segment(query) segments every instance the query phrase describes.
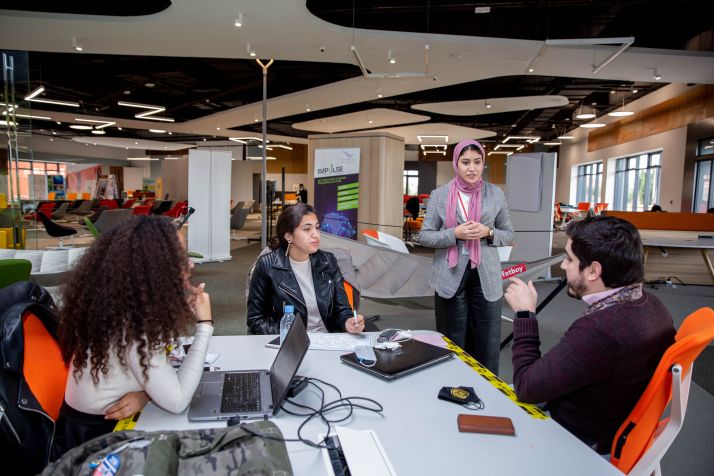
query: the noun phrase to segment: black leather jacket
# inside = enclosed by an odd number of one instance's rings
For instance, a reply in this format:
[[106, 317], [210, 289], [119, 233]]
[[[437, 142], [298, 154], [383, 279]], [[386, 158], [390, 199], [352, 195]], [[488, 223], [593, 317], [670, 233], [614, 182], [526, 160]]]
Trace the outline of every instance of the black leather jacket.
[[[289, 259], [286, 255], [283, 247], [258, 257], [251, 279], [247, 305], [247, 323], [250, 331], [256, 334], [279, 334], [279, 321], [283, 315], [283, 304], [293, 304], [296, 312], [300, 315], [307, 327], [307, 308], [299, 285], [290, 265]], [[331, 332], [344, 332], [346, 320], [353, 315], [343, 284], [343, 278], [335, 258], [331, 253], [319, 250], [310, 256], [316, 299], [321, 316], [326, 328]]]
[[44, 325], [51, 336], [56, 337], [58, 322], [53, 301], [46, 290], [33, 283], [27, 282], [18, 282], [0, 290], [0, 460], [13, 467], [13, 462], [19, 465], [13, 474], [24, 475], [32, 475], [41, 472], [50, 459], [55, 427], [55, 422], [44, 409], [33, 393], [23, 373], [25, 340], [22, 317], [31, 311]]

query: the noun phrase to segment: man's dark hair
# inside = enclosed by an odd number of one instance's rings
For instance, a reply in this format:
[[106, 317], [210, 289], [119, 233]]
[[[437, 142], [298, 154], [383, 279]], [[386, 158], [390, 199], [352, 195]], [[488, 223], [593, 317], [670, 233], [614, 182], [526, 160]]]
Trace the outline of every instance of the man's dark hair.
[[579, 261], [580, 272], [594, 261], [600, 262], [602, 269], [602, 278], [604, 285], [611, 289], [644, 281], [644, 254], [641, 240], [638, 230], [629, 222], [612, 216], [596, 216], [578, 221], [571, 222], [566, 231], [567, 236], [572, 240], [571, 248], [573, 253]]

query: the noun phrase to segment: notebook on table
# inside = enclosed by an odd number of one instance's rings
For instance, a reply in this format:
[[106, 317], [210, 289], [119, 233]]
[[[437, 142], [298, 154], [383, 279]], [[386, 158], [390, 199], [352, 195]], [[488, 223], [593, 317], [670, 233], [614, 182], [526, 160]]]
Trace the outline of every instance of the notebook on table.
[[302, 319], [295, 319], [270, 369], [237, 371], [204, 372], [190, 405], [188, 415], [190, 421], [226, 420], [233, 417], [251, 419], [268, 417], [277, 413], [287, 394], [291, 381], [295, 375], [309, 347], [310, 342]]
[[383, 380], [390, 381], [415, 372], [447, 360], [453, 355], [451, 351], [445, 348], [432, 345], [412, 339], [401, 343], [401, 349], [396, 351], [374, 349], [377, 360], [374, 366], [369, 367], [361, 364], [354, 353], [347, 354], [340, 356], [340, 360], [345, 364], [370, 374]]

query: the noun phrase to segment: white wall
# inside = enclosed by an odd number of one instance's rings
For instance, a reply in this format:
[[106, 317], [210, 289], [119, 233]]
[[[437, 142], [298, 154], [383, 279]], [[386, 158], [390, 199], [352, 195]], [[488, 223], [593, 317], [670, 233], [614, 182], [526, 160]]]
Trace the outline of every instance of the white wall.
[[123, 172], [123, 181], [124, 191], [133, 190], [141, 190], [143, 186], [143, 181], [141, 180], [145, 177], [149, 177], [149, 170], [147, 170], [147, 167], [124, 167]]
[[160, 176], [162, 177], [164, 194], [168, 193], [171, 200], [177, 201], [188, 200], [188, 157], [184, 156], [176, 160], [160, 160], [161, 170]]
[[[683, 127], [588, 153], [588, 129], [576, 128], [568, 133], [576, 138], [570, 141], [563, 141], [559, 154], [556, 184], [556, 201], [568, 203], [572, 203], [575, 196], [575, 182], [573, 178], [573, 168], [579, 165], [603, 160], [604, 167], [601, 193], [604, 201], [612, 202], [612, 190], [614, 186], [614, 163], [611, 159], [647, 152], [662, 150], [662, 163], [659, 204], [667, 211], [680, 211], [683, 186], [689, 186], [693, 184], [683, 184], [686, 137], [687, 128]], [[653, 106], [687, 91], [690, 87], [679, 84], [671, 84], [627, 105], [627, 109], [636, 112]], [[604, 116], [597, 122], [610, 123], [615, 122], [616, 118]]]
[[436, 171], [436, 183], [437, 187], [443, 185], [454, 177], [454, 172], [453, 165], [451, 161], [438, 161]]
[[253, 183], [252, 178], [254, 173], [260, 174], [261, 170], [261, 161], [237, 160], [232, 161], [231, 176], [231, 199], [235, 204], [239, 201], [247, 201], [253, 199]]

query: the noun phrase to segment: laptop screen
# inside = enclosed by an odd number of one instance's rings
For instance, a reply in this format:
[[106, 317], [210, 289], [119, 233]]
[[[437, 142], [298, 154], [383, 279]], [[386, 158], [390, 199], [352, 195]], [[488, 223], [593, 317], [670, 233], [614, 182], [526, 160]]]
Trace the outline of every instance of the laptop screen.
[[273, 414], [277, 413], [287, 393], [291, 380], [295, 375], [310, 345], [310, 341], [303, 322], [300, 316], [297, 316], [290, 329], [285, 339], [285, 341], [280, 347], [277, 355], [270, 370], [270, 377], [273, 406]]

